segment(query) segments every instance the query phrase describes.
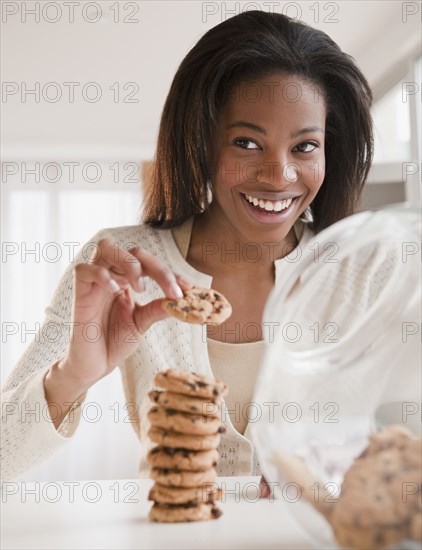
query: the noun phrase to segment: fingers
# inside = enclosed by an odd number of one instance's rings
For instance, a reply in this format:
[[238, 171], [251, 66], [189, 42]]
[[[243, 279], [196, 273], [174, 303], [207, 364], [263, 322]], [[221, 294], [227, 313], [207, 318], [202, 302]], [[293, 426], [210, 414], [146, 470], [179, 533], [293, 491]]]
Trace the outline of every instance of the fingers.
[[164, 299], [158, 299], [152, 301], [147, 304], [142, 306], [135, 302], [135, 307], [133, 316], [136, 327], [140, 334], [145, 333], [148, 329], [154, 322], [159, 321], [170, 316], [163, 307]]
[[111, 272], [112, 276], [120, 286], [128, 281], [134, 289], [141, 292], [145, 289], [144, 283], [140, 278], [142, 274], [142, 269], [140, 263], [137, 258], [114, 242], [109, 239], [101, 239], [97, 244], [90, 257], [89, 264], [102, 266], [106, 268]]
[[120, 286], [112, 276], [109, 270], [102, 266], [93, 264], [93, 265], [81, 264], [75, 265], [74, 270], [78, 284], [89, 285], [89, 289], [94, 282], [109, 292], [114, 293], [119, 293], [123, 291]]
[[181, 289], [185, 291], [193, 287], [193, 284], [187, 279], [185, 277], [178, 274], [175, 274], [176, 279]]
[[[152, 254], [140, 247], [136, 247], [126, 250], [119, 246], [118, 243], [114, 242], [109, 239], [101, 239], [98, 243], [89, 260], [90, 265], [94, 265], [101, 266], [108, 269], [110, 273], [110, 278], [114, 279], [119, 286], [121, 286], [128, 282], [137, 291], [142, 293], [145, 289], [145, 282], [143, 278], [145, 276], [151, 277], [162, 289], [165, 295], [170, 298], [175, 299], [182, 297], [183, 293], [182, 289], [186, 290], [193, 285], [180, 275], [176, 275], [161, 261]], [[112, 285], [115, 289], [115, 285], [109, 281], [109, 286]]]
[[183, 292], [174, 273], [157, 258], [152, 254], [138, 247], [137, 247], [130, 250], [134, 257], [138, 258], [142, 271], [142, 275], [148, 276], [155, 280], [162, 289], [166, 296], [173, 299], [181, 298], [183, 296]]

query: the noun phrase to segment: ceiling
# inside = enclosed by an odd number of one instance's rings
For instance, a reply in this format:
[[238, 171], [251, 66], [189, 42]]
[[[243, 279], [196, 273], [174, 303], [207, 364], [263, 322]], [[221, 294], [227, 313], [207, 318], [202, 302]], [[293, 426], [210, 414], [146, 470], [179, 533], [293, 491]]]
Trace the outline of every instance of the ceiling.
[[[297, 2], [241, 2], [163, 1], [125, 2], [80, 2], [74, 2], [73, 23], [64, 2], [40, 2], [40, 22], [35, 22], [34, 16], [20, 11], [25, 3], [11, 2], [1, 4], [14, 5], [18, 12], [3, 14], [2, 35], [2, 77], [3, 83], [2, 128], [3, 159], [48, 159], [91, 158], [140, 160], [152, 157], [162, 107], [173, 76], [181, 60], [204, 32], [236, 12], [257, 7], [291, 15], [327, 32], [342, 48], [354, 57], [375, 89], [394, 67], [420, 46], [420, 14], [403, 13], [404, 2], [388, 1]], [[39, 85], [40, 95], [38, 103], [28, 91]], [[52, 4], [60, 4], [63, 8], [60, 16]], [[75, 89], [73, 102], [70, 93], [72, 85]], [[52, 102], [56, 94], [62, 95], [58, 101]], [[123, 22], [124, 17], [136, 22]]]

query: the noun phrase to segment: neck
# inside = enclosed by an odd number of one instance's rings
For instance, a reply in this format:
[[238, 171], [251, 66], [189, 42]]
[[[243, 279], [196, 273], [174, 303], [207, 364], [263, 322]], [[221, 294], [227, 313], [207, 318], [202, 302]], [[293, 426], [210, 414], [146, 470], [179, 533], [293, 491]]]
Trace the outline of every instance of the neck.
[[293, 227], [284, 238], [269, 240], [248, 239], [237, 231], [230, 223], [222, 221], [214, 222], [214, 218], [207, 212], [195, 218], [187, 257], [199, 267], [202, 266], [201, 271], [208, 272], [213, 266], [218, 267], [219, 272], [232, 271], [265, 272], [273, 270], [275, 260], [283, 258], [296, 248], [298, 242]]

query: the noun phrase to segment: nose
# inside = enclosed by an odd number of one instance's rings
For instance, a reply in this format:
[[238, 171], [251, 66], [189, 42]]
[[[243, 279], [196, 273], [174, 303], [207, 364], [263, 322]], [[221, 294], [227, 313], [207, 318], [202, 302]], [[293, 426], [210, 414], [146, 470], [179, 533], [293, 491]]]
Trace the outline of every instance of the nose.
[[298, 164], [294, 162], [274, 160], [274, 156], [272, 159], [266, 158], [262, 163], [259, 176], [259, 182], [263, 184], [268, 184], [278, 189], [281, 189], [298, 181], [299, 178], [300, 168]]

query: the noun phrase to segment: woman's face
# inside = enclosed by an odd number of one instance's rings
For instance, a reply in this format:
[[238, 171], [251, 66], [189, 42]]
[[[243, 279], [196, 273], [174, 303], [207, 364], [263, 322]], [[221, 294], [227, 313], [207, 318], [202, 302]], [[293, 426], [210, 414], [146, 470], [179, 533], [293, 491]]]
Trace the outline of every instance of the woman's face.
[[298, 217], [314, 199], [324, 179], [324, 141], [326, 110], [324, 99], [317, 87], [295, 76], [276, 73], [257, 81], [241, 84], [230, 94], [230, 98], [220, 114], [214, 158], [213, 201], [210, 208], [214, 221], [220, 222], [225, 229], [230, 229], [241, 239], [260, 242], [270, 239], [280, 240], [287, 236]]

